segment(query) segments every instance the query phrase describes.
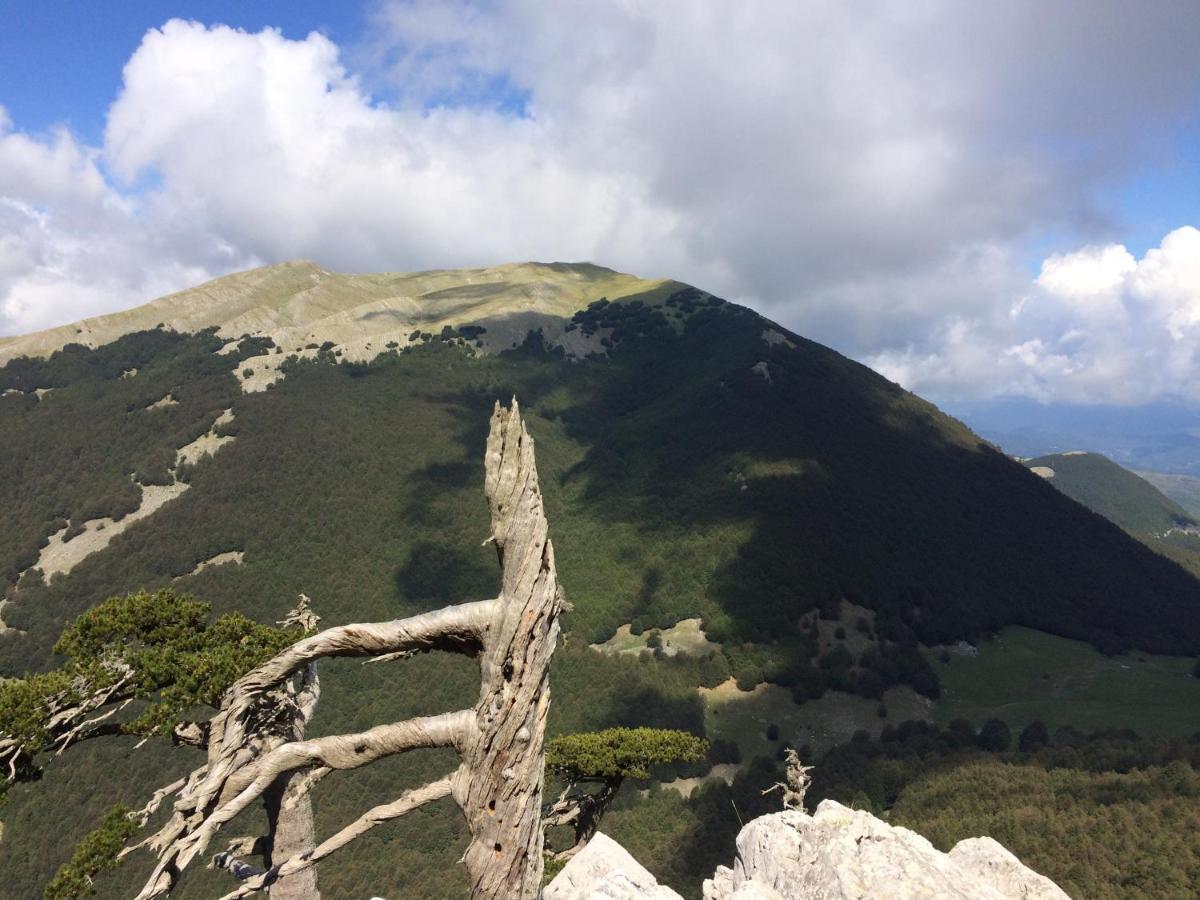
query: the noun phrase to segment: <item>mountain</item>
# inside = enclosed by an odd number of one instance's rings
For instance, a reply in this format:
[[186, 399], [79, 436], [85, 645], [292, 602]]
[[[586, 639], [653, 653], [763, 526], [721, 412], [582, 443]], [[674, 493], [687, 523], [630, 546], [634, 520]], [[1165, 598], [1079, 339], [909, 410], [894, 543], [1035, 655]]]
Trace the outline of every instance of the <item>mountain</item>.
[[[1067, 495], [1126, 530], [1155, 551], [1175, 561], [1200, 578], [1200, 519], [1160, 491], [1149, 479], [1122, 467], [1100, 454], [1081, 451], [1068, 452], [1022, 460], [1025, 465]], [[1182, 476], [1158, 476], [1178, 489], [1192, 479]]]
[[[495, 594], [481, 483], [483, 443], [493, 402], [517, 395], [533, 437], [559, 572], [573, 606], [553, 668], [552, 732], [647, 724], [725, 736], [711, 761], [728, 765], [764, 742], [758, 709], [769, 708], [780, 740], [819, 750], [895, 718], [924, 718], [939, 692], [938, 676], [920, 648], [973, 640], [1014, 623], [1089, 642], [1107, 651], [1200, 654], [1200, 581], [1047, 484], [931, 405], [864, 367], [738, 306], [676, 281], [639, 279], [590, 264], [523, 264], [457, 272], [349, 276], [301, 261], [233, 275], [130, 311], [0, 343], [0, 485], [1, 675], [48, 667], [62, 625], [110, 594], [169, 585], [267, 622], [278, 620], [303, 590], [327, 624], [384, 619]], [[15, 896], [35, 896], [78, 838], [111, 802], [144, 803], [143, 791], [186, 769], [190, 751], [115, 740], [71, 749], [40, 782], [10, 791], [0, 860]], [[330, 895], [460, 896], [462, 827], [452, 810], [437, 808], [350, 849], [322, 877]], [[479, 682], [462, 662], [435, 654], [382, 667], [337, 662], [324, 669], [319, 729], [341, 731], [462, 706]], [[317, 789], [318, 830], [325, 832], [360, 811], [355, 798], [395, 794], [395, 781], [444, 775], [449, 760], [433, 752], [338, 778], [339, 790]], [[658, 813], [634, 806], [626, 822], [662, 849], [707, 846], [704, 817], [668, 835], [655, 832]], [[219, 876], [198, 872], [181, 896], [208, 896]], [[638, 652], [654, 633], [663, 652]]]
[[1031, 471], [1045, 478], [1059, 490], [1128, 531], [1161, 534], [1171, 530], [1194, 527], [1200, 524], [1195, 517], [1165, 495], [1149, 481], [1122, 467], [1100, 454], [1081, 451], [1068, 452], [1022, 460]]

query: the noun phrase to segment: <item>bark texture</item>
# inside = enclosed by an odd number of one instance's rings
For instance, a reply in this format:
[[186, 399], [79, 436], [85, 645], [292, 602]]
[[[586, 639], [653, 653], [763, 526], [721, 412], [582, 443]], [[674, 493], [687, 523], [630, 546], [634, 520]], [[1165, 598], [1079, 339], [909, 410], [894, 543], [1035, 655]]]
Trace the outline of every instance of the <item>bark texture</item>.
[[543, 873], [541, 811], [543, 787], [545, 723], [550, 701], [549, 664], [556, 645], [564, 599], [558, 579], [535, 467], [533, 442], [520, 418], [515, 400], [510, 411], [496, 406], [486, 447], [485, 490], [491, 513], [492, 533], [502, 570], [500, 609], [481, 658], [481, 693], [475, 708], [475, 723], [461, 752], [463, 765], [455, 779], [454, 795], [470, 827], [472, 840], [465, 857], [473, 898], [537, 898]]
[[[541, 814], [545, 723], [550, 699], [548, 673], [565, 601], [557, 576], [536, 471], [533, 444], [514, 400], [510, 409], [495, 405], [485, 456], [485, 492], [491, 514], [491, 536], [501, 569], [502, 591], [497, 599], [463, 604], [401, 620], [329, 628], [294, 645], [234, 683], [209, 727], [208, 762], [191, 774], [179, 792], [171, 819], [147, 843], [160, 859], [138, 900], [169, 892], [181, 872], [207, 848], [221, 827], [275, 786], [287, 784], [280, 809], [306, 801], [311, 784], [331, 774], [417, 748], [446, 747], [456, 749], [462, 765], [448, 777], [402, 794], [396, 801], [377, 807], [317, 847], [284, 857], [281, 846], [271, 856], [271, 869], [246, 880], [230, 897], [281, 886], [369, 829], [450, 794], [464, 813], [472, 838], [465, 857], [474, 900], [537, 898], [543, 874]], [[359, 733], [299, 741], [287, 728], [303, 694], [288, 685], [323, 657], [344, 656], [394, 659], [429, 650], [445, 650], [479, 658], [481, 690], [474, 708], [379, 726]]]

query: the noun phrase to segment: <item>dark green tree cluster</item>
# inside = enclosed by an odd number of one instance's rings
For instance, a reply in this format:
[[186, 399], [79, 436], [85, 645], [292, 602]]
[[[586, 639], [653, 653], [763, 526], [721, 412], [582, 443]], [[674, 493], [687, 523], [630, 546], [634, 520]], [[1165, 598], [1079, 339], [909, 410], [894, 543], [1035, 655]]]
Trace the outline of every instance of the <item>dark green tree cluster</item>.
[[[113, 597], [81, 616], [65, 630], [54, 650], [66, 659], [58, 669], [0, 683], [0, 738], [17, 742], [12, 755], [30, 772], [37, 754], [88, 738], [108, 734], [170, 735], [188, 712], [200, 705], [216, 710], [229, 684], [297, 639], [297, 632], [261, 625], [236, 612], [211, 619], [209, 605], [169, 590]], [[122, 717], [106, 715], [114, 706], [140, 700], [133, 715]]]
[[595, 833], [606, 810], [627, 778], [643, 780], [650, 778], [652, 769], [678, 762], [695, 762], [703, 758], [709, 747], [704, 739], [681, 731], [642, 727], [638, 728], [611, 728], [599, 732], [564, 735], [553, 739], [546, 745], [546, 767], [564, 786], [558, 797], [544, 812], [544, 828], [570, 827], [574, 839], [567, 848], [555, 854], [560, 859], [568, 857], [582, 848]]
[[94, 878], [98, 873], [115, 868], [118, 864], [118, 855], [136, 833], [139, 827], [131, 809], [119, 804], [113, 808], [104, 816], [99, 825], [78, 844], [69, 862], [60, 868], [44, 892], [45, 900], [74, 900], [95, 895]]

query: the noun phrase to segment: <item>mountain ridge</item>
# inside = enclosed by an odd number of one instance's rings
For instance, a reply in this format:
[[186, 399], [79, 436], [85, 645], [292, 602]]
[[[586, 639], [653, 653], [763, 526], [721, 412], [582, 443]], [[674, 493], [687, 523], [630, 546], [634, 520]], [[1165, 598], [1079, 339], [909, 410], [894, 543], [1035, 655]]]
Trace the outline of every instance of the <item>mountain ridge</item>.
[[126, 334], [163, 327], [182, 333], [217, 327], [217, 335], [233, 341], [245, 335], [271, 338], [279, 345], [304, 351], [304, 344], [329, 340], [350, 346], [356, 359], [383, 349], [389, 340], [405, 346], [413, 329], [435, 329], [520, 314], [565, 318], [602, 296], [612, 299], [648, 292], [671, 282], [666, 279], [644, 279], [590, 263], [512, 263], [480, 268], [353, 274], [333, 272], [310, 260], [295, 260], [228, 274], [129, 309], [23, 335], [0, 337], [0, 365], [22, 355], [42, 357], [73, 343], [95, 349]]

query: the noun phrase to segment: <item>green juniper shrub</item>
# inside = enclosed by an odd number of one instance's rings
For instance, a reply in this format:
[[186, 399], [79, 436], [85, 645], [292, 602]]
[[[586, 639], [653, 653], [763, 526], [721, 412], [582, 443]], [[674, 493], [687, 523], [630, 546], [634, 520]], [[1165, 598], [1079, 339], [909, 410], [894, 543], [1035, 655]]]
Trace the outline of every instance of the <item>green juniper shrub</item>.
[[101, 871], [115, 868], [119, 865], [118, 854], [137, 832], [139, 827], [129, 808], [119, 805], [110, 810], [103, 818], [98, 826], [78, 844], [69, 862], [63, 865], [46, 888], [44, 894], [45, 900], [73, 900], [96, 895], [93, 877]]

